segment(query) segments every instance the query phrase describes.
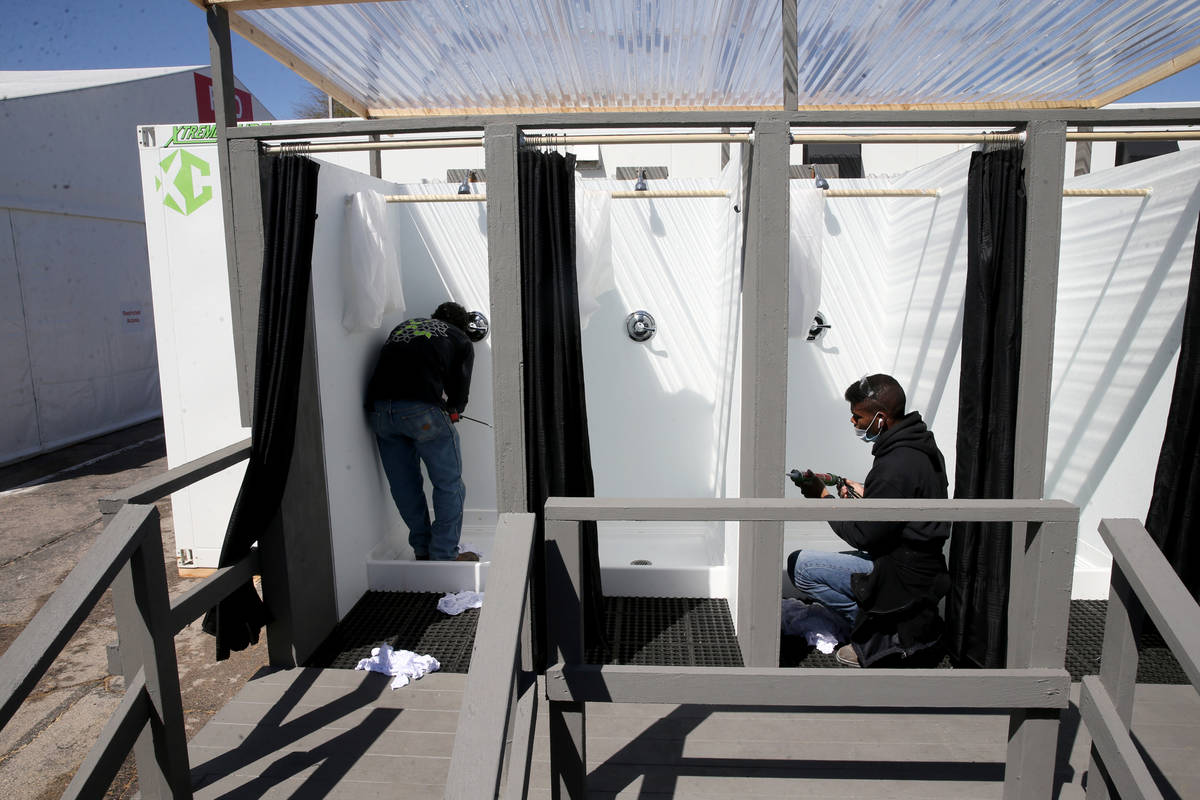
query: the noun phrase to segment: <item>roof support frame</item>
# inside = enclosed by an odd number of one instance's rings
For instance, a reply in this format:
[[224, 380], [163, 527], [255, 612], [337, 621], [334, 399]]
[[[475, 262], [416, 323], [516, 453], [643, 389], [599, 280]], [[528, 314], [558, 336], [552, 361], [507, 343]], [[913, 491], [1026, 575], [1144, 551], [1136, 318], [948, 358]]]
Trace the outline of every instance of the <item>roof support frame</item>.
[[797, 0], [781, 0], [781, 4], [783, 104], [785, 111], [795, 111], [798, 106], [798, 35]]
[[522, 129], [632, 128], [661, 127], [753, 128], [761, 120], [782, 119], [791, 127], [858, 128], [883, 127], [977, 127], [1020, 128], [1039, 120], [1062, 121], [1068, 126], [1115, 126], [1200, 125], [1200, 116], [1194, 108], [1113, 108], [1105, 109], [1056, 109], [905, 111], [888, 110], [762, 112], [758, 111], [600, 112], [435, 116], [374, 119], [344, 119], [316, 121], [284, 126], [264, 125], [228, 130], [228, 137], [278, 141], [352, 135], [477, 132], [490, 124], [510, 124]]

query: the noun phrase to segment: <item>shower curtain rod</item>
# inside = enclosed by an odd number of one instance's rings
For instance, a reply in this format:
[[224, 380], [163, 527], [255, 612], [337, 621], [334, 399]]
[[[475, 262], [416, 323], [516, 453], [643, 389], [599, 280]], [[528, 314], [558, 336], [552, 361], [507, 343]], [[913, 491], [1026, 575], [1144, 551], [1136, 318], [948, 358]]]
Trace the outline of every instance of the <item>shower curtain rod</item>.
[[[973, 133], [792, 133], [791, 143], [991, 143], [1024, 142], [1025, 132]], [[565, 146], [587, 144], [739, 143], [753, 141], [750, 133], [679, 133], [674, 134], [542, 135], [525, 135], [522, 143], [539, 146]], [[299, 154], [440, 148], [483, 147], [483, 137], [462, 138], [324, 143], [294, 142], [263, 146], [263, 152], [269, 154]], [[1066, 141], [1107, 141], [1156, 140], [1161, 141], [1200, 140], [1200, 130], [1159, 131], [1067, 131]]]

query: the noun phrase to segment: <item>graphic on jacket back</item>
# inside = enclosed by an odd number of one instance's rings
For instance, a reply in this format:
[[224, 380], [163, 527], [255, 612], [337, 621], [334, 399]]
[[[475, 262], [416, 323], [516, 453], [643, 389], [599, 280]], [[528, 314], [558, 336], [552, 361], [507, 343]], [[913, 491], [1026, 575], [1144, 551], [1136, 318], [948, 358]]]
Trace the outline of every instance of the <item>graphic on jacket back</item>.
[[448, 324], [440, 320], [421, 318], [414, 318], [406, 321], [397, 326], [390, 334], [388, 341], [395, 343], [407, 343], [419, 337], [430, 339], [447, 336]]

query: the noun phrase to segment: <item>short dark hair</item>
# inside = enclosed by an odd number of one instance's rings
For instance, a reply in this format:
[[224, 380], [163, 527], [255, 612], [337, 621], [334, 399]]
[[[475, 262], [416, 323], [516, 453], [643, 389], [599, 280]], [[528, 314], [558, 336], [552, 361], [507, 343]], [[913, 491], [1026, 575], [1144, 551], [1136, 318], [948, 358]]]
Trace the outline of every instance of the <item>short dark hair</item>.
[[469, 314], [463, 306], [455, 302], [449, 301], [439, 305], [432, 315], [432, 319], [443, 321], [466, 333], [469, 321]]
[[906, 397], [903, 389], [892, 376], [884, 374], [873, 374], [861, 378], [853, 383], [845, 390], [844, 398], [852, 405], [867, 403], [876, 410], [886, 412], [892, 419], [898, 419], [905, 414]]

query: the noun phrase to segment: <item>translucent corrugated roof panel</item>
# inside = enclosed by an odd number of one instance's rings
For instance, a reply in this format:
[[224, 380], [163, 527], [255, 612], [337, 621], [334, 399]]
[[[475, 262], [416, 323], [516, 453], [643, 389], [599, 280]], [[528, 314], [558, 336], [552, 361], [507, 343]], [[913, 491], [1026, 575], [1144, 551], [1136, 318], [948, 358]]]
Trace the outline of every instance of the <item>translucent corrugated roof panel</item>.
[[[235, 29], [253, 34], [272, 51], [304, 62], [297, 70], [371, 116], [499, 111], [770, 108], [784, 105], [782, 13], [780, 0], [403, 0], [231, 11]], [[797, 98], [799, 107], [889, 107], [1088, 106], [1104, 104], [1200, 60], [1200, 1], [1063, 0], [798, 0], [797, 29]]]

